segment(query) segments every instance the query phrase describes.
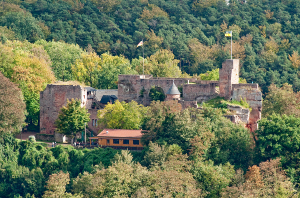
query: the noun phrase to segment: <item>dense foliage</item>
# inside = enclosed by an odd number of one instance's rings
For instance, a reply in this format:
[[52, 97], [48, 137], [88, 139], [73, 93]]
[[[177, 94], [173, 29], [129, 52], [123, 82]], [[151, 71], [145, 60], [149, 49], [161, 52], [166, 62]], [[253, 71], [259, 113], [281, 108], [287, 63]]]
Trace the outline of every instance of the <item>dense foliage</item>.
[[1, 65], [0, 70], [4, 76], [8, 78], [13, 82], [17, 84], [22, 91], [26, 105], [26, 109], [28, 113], [26, 118], [26, 122], [29, 126], [29, 128], [37, 130], [38, 126], [39, 118], [39, 92], [45, 88], [47, 84], [54, 82], [55, 78], [52, 71], [50, 67], [51, 61], [46, 51], [40, 45], [32, 44], [28, 42], [12, 41], [8, 41], [3, 44], [0, 43], [0, 57]]
[[5, 133], [14, 133], [19, 132], [24, 124], [25, 118], [25, 103], [24, 103], [21, 90], [17, 87], [14, 83], [10, 82], [8, 78], [4, 77], [2, 73], [0, 71], [0, 134]]
[[118, 100], [113, 104], [107, 104], [104, 109], [98, 111], [98, 122], [101, 128], [118, 129], [140, 129], [143, 119], [144, 115], [147, 110], [147, 108], [142, 105], [139, 105], [137, 102], [133, 101], [126, 103], [124, 101], [120, 102]]
[[81, 106], [81, 101], [77, 99], [73, 99], [69, 101], [67, 101], [67, 105], [62, 107], [60, 111], [57, 119], [55, 122], [57, 132], [73, 137], [75, 137], [77, 133], [78, 133], [84, 130], [85, 126], [90, 120], [90, 114], [89, 114], [87, 109], [86, 108]]
[[[297, 27], [299, 23], [299, 0], [284, 1], [276, 0], [253, 0], [249, 1], [235, 0], [226, 1], [222, 0], [196, 0], [192, 1], [149, 0], [139, 1], [135, 0], [123, 1], [112, 0], [108, 1], [85, 0], [69, 1], [53, 1], [49, 0], [33, 1], [13, 1], [7, 0], [1, 3], [0, 26], [7, 26], [9, 30], [2, 32], [13, 31], [16, 38], [20, 40], [26, 39], [32, 42], [41, 39], [60, 41], [77, 44], [83, 48], [90, 46], [99, 54], [109, 51], [113, 55], [122, 55], [131, 60], [135, 58], [139, 60], [143, 53], [143, 47], [136, 48], [137, 43], [144, 39], [144, 49], [145, 57], [149, 57], [145, 63], [145, 71], [157, 75], [154, 68], [148, 67], [147, 63], [154, 61], [156, 67], [160, 65], [151, 56], [158, 52], [160, 57], [165, 55], [166, 50], [171, 50], [176, 59], [172, 62], [163, 62], [171, 65], [179, 63], [180, 68], [185, 72], [192, 74], [204, 73], [210, 70], [220, 68], [223, 60], [230, 57], [230, 41], [224, 35], [225, 31], [233, 30], [233, 58], [241, 58], [241, 75], [249, 82], [259, 83], [265, 93], [268, 86], [273, 83], [280, 86], [284, 83], [292, 84], [295, 91], [300, 91], [300, 82], [298, 78], [299, 57], [299, 32]], [[2, 40], [8, 39], [11, 34], [4, 33]], [[137, 70], [141, 73], [140, 65]]]
[[[300, 33], [298, 27], [300, 23], [300, 0], [228, 0], [184, 0], [180, 1], [164, 0], [35, 0], [29, 1], [5, 0], [0, 3], [0, 72], [0, 102], [0, 197], [178, 197], [292, 197], [298, 195], [292, 183], [296, 184], [300, 181], [299, 152], [299, 99]], [[109, 104], [98, 115], [102, 127], [146, 130], [143, 140], [145, 148], [141, 153], [118, 152], [112, 149], [83, 150], [60, 146], [49, 149], [30, 141], [19, 142], [6, 132], [19, 132], [24, 120], [30, 130], [39, 128], [39, 93], [48, 84], [58, 80], [66, 81], [75, 80], [98, 89], [117, 89], [118, 74], [150, 74], [156, 77], [184, 77], [190, 75], [202, 80], [218, 80], [218, 73], [223, 61], [230, 57], [230, 40], [223, 35], [228, 30], [233, 30], [233, 58], [240, 58], [240, 82], [258, 83], [265, 95], [262, 119], [259, 130], [251, 135], [242, 125], [235, 125], [223, 117], [228, 101], [218, 98], [203, 105], [203, 109], [187, 109], [182, 111], [177, 101], [161, 102], [165, 97], [158, 88], [153, 87], [149, 95], [154, 101], [148, 109], [134, 102]], [[61, 132], [74, 133], [80, 130], [88, 119], [84, 111], [73, 113], [80, 105], [63, 109], [68, 116], [60, 115]], [[249, 108], [244, 100], [232, 102]], [[137, 49], [137, 44], [142, 40], [145, 44]], [[146, 94], [141, 90], [140, 97]]]

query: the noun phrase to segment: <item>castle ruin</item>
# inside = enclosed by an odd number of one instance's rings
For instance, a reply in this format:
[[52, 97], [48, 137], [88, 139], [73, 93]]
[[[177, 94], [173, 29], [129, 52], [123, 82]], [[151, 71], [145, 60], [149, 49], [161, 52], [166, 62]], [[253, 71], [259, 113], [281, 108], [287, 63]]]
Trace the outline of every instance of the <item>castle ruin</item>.
[[[246, 100], [249, 104], [252, 110], [249, 115], [245, 124], [251, 131], [255, 131], [257, 128], [257, 121], [261, 119], [262, 99], [262, 94], [259, 88], [258, 84], [239, 84], [239, 60], [237, 59], [226, 60], [222, 65], [222, 67], [219, 71], [219, 81], [202, 81], [192, 78], [155, 78], [150, 75], [119, 75], [118, 88], [118, 96], [119, 100], [128, 102], [133, 100], [145, 106], [150, 105], [151, 101], [149, 94], [151, 88], [154, 87], [160, 88], [164, 92], [165, 96], [173, 83], [179, 88], [182, 89], [182, 98], [178, 99], [178, 101], [182, 106], [184, 108], [192, 107], [197, 108], [198, 104], [220, 96], [228, 100], [236, 100], [240, 101], [242, 99]], [[246, 121], [242, 117], [245, 110], [238, 111], [240, 120]]]
[[[150, 75], [119, 75], [118, 86], [118, 90], [97, 90], [93, 88], [76, 85], [48, 84], [44, 91], [40, 93], [40, 133], [55, 136], [55, 141], [61, 141], [61, 135], [55, 132], [55, 120], [57, 119], [60, 109], [67, 104], [67, 101], [73, 98], [81, 100], [81, 105], [88, 109], [91, 121], [87, 125], [88, 129], [96, 134], [99, 130], [97, 123], [97, 111], [105, 106], [109, 102], [113, 102], [117, 97], [121, 101], [129, 102], [133, 100], [145, 106], [149, 106], [151, 102], [151, 98], [149, 95], [150, 89], [153, 87], [159, 88], [167, 96], [165, 100], [177, 100], [181, 104], [183, 108], [187, 108], [191, 107], [198, 108], [198, 104], [220, 96], [228, 100], [235, 100], [240, 101], [241, 99], [246, 100], [250, 107], [251, 111], [238, 106], [228, 106], [228, 109], [235, 111], [235, 115], [225, 116], [234, 122], [242, 121], [252, 132], [258, 128], [257, 121], [261, 119], [262, 101], [262, 94], [259, 88], [258, 84], [239, 84], [239, 59], [226, 60], [219, 71], [219, 81], [203, 81], [192, 78], [155, 78]], [[104, 101], [102, 105], [101, 101]]]

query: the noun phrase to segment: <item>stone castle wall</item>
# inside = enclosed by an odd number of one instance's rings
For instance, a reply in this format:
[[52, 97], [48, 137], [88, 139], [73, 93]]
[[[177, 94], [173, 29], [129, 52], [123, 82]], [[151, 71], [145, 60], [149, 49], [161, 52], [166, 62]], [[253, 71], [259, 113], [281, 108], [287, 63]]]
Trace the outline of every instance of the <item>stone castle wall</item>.
[[43, 92], [40, 92], [40, 133], [46, 134], [50, 134], [54, 135], [55, 131], [55, 126], [54, 124], [57, 118], [61, 108], [67, 104], [67, 100], [69, 100], [73, 98], [76, 99], [80, 99], [82, 103], [81, 102], [82, 106], [85, 106], [87, 101], [86, 96], [86, 90], [82, 87], [78, 85], [62, 85], [48, 84], [46, 88]]
[[[262, 93], [258, 88], [258, 84], [248, 84], [253, 86], [252, 87], [252, 88], [249, 87], [238, 88], [234, 88], [232, 98], [234, 100], [246, 99], [247, 102], [252, 110], [251, 109], [249, 120], [247, 124], [247, 127], [252, 131], [253, 131], [257, 130], [258, 126], [258, 125], [257, 121], [261, 119], [262, 103]], [[257, 87], [255, 88], [253, 88], [253, 87]], [[236, 87], [238, 86], [233, 86]]]
[[209, 84], [187, 84], [183, 85], [183, 100], [201, 102], [209, 100], [219, 95], [216, 92], [216, 84], [218, 83], [211, 83]]
[[151, 101], [151, 99], [149, 96], [150, 89], [154, 86], [159, 87], [163, 90], [164, 94], [166, 94], [169, 88], [170, 88], [174, 80], [174, 84], [178, 87], [182, 87], [188, 82], [192, 82], [196, 81], [196, 79], [188, 78], [154, 78], [150, 75], [145, 76], [141, 75], [119, 75], [118, 88], [118, 98], [120, 101], [124, 101], [128, 102], [133, 100], [137, 102], [146, 106], [150, 105]]

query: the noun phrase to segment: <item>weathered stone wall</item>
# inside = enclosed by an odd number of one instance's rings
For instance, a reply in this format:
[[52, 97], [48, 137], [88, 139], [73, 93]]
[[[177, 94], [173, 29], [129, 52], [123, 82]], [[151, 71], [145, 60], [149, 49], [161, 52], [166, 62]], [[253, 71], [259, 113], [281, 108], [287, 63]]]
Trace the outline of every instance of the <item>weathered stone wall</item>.
[[198, 84], [211, 84], [212, 83], [216, 85], [217, 86], [219, 86], [219, 81], [214, 81], [200, 80], [196, 80], [195, 83]]
[[216, 83], [211, 83], [209, 84], [184, 84], [183, 87], [183, 99], [188, 101], [192, 101], [194, 100], [198, 102], [201, 102], [209, 100], [219, 95], [216, 92]]
[[252, 131], [253, 131], [257, 130], [258, 126], [257, 122], [261, 119], [262, 103], [262, 93], [259, 89], [253, 88], [255, 89], [248, 87], [249, 88], [242, 87], [244, 88], [235, 88], [233, 91], [232, 99], [235, 100], [240, 100], [241, 98], [246, 99], [249, 105], [252, 110], [250, 113], [249, 121], [247, 127]]
[[96, 125], [98, 126], [93, 126], [92, 122], [93, 118], [94, 120], [98, 120], [97, 113], [100, 110], [96, 109], [88, 109], [88, 113], [90, 113], [90, 122], [88, 122], [87, 126], [89, 129], [90, 130], [95, 134], [93, 135], [98, 135], [100, 128], [98, 124]]
[[247, 124], [249, 123], [250, 111], [249, 109], [241, 107], [242, 106], [229, 104], [228, 103], [227, 108], [235, 113], [235, 115], [239, 117], [239, 121], [243, 122], [243, 123]]
[[230, 60], [225, 60], [227, 61], [223, 62], [222, 67], [219, 71], [219, 80], [220, 96], [225, 98], [226, 99], [230, 99], [232, 94], [232, 85], [235, 84], [239, 84], [239, 59], [234, 59]]
[[[144, 77], [145, 76], [139, 75], [119, 75], [118, 88], [118, 97], [120, 101], [124, 101], [128, 102], [134, 100], [141, 104], [145, 105], [146, 106], [150, 105], [151, 100], [149, 96], [150, 89], [154, 86], [160, 87], [163, 91], [165, 95], [171, 86], [173, 84], [173, 80], [174, 80], [174, 84], [178, 87], [183, 87], [188, 81], [191, 82], [195, 82], [196, 80], [197, 79], [187, 78], [153, 78], [149, 75]], [[142, 95], [141, 90], [145, 90], [144, 91]]]
[[67, 100], [73, 99], [72, 98], [76, 99], [80, 99], [81, 101], [82, 106], [85, 106], [87, 101], [86, 96], [86, 90], [82, 87], [78, 85], [62, 85], [48, 84], [46, 88], [43, 92], [40, 92], [40, 133], [46, 134], [50, 134], [54, 135], [55, 129], [55, 128], [54, 124], [58, 116], [60, 109], [67, 104]]

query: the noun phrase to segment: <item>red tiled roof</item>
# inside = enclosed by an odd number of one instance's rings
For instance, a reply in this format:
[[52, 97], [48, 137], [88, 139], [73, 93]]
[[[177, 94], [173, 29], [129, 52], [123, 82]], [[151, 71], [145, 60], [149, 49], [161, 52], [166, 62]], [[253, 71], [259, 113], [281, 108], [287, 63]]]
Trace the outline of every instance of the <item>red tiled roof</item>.
[[[97, 137], [110, 137], [127, 138], [141, 138], [143, 134], [142, 134], [141, 130], [136, 130], [120, 129], [104, 129], [102, 132], [97, 135]], [[108, 134], [107, 132], [108, 130]]]

